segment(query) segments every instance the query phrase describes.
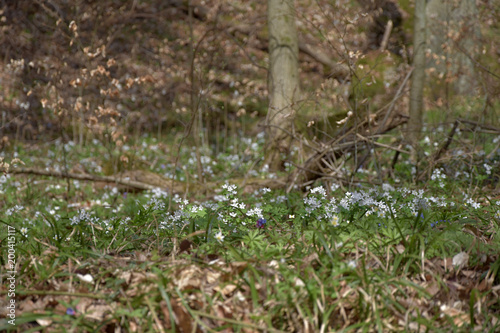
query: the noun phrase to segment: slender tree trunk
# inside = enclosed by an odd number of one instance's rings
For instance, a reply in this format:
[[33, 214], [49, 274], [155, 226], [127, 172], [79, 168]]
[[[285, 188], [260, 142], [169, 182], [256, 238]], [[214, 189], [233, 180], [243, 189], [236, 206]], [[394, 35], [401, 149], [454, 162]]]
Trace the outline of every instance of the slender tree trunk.
[[291, 138], [288, 133], [293, 132], [293, 123], [295, 116], [295, 103], [299, 98], [298, 67], [298, 40], [295, 22], [295, 13], [293, 0], [268, 0], [269, 55], [269, 76], [268, 80], [269, 98], [269, 107], [266, 122], [267, 146], [265, 159], [271, 170], [279, 169], [282, 161], [281, 154], [288, 155], [290, 150]]
[[425, 76], [426, 58], [425, 54], [426, 42], [426, 0], [415, 0], [414, 38], [413, 65], [413, 71], [411, 80], [410, 99], [410, 105], [408, 127], [408, 140], [415, 148], [421, 133], [423, 117], [423, 90], [425, 82]]

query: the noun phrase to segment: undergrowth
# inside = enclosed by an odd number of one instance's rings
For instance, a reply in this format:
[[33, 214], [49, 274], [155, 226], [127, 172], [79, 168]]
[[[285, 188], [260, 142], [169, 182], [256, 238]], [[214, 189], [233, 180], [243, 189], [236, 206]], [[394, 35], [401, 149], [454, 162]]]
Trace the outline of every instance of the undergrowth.
[[[303, 191], [296, 189], [289, 192], [262, 187], [249, 193], [228, 181], [220, 186], [213, 195], [199, 201], [199, 195], [171, 195], [162, 189], [135, 193], [123, 187], [71, 180], [58, 181], [5, 174], [1, 176], [2, 203], [5, 208], [2, 219], [2, 253], [8, 253], [7, 228], [15, 228], [17, 329], [25, 332], [38, 330], [59, 331], [69, 330], [98, 331], [119, 327], [129, 331], [220, 331], [225, 328], [237, 331], [382, 331], [404, 330], [417, 331], [498, 331], [500, 269], [500, 198], [485, 190], [492, 180], [498, 155], [482, 152], [471, 159], [487, 155], [490, 160], [472, 165], [456, 163], [434, 169], [428, 183], [418, 186], [410, 184], [416, 170], [406, 163], [398, 163], [394, 180], [379, 186], [366, 183], [376, 175], [361, 171], [357, 186], [322, 182]], [[222, 153], [202, 158], [207, 178], [230, 179], [229, 175], [272, 177], [258, 161], [263, 141], [258, 137], [239, 141], [248, 157]], [[65, 164], [76, 165], [96, 173], [103, 173], [102, 160], [92, 158], [101, 148], [98, 142], [84, 146], [65, 144], [46, 146], [47, 158], [32, 159], [29, 148], [14, 148], [15, 156], [30, 166], [43, 164], [65, 170]], [[172, 177], [174, 170], [165, 150], [153, 139], [145, 138], [136, 145], [144, 151], [135, 159], [145, 161], [151, 171]], [[175, 176], [182, 179], [195, 169], [194, 155], [184, 150]], [[12, 328], [5, 318], [0, 324], [2, 330]], [[423, 146], [433, 147], [429, 138], [423, 138]], [[7, 256], [1, 256], [2, 267], [7, 267]]]

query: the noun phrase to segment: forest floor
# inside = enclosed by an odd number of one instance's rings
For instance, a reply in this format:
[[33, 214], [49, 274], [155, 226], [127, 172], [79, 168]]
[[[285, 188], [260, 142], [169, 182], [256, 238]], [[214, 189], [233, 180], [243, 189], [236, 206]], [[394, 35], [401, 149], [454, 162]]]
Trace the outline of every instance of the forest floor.
[[[2, 267], [9, 267], [0, 292], [16, 301], [12, 310], [7, 297], [2, 297], [0, 329], [26, 332], [87, 331], [234, 332], [419, 331], [494, 332], [500, 330], [500, 194], [498, 190], [498, 136], [469, 151], [451, 148], [454, 158], [433, 171], [425, 182], [416, 182], [416, 171], [410, 162], [397, 163], [391, 179], [379, 184], [380, 174], [389, 174], [384, 159], [392, 159], [392, 150], [382, 151], [378, 157], [381, 167], [377, 170], [375, 159], [357, 173], [352, 183], [319, 181], [312, 188], [289, 190], [260, 187], [245, 190], [231, 183], [231, 179], [281, 179], [294, 168], [273, 175], [259, 162], [264, 142], [262, 135], [233, 142], [245, 155], [234, 154], [231, 147], [217, 155], [204, 150], [202, 157], [205, 182], [219, 182], [220, 186], [209, 193], [198, 189], [195, 149], [182, 149], [176, 169], [168, 145], [159, 143], [157, 138], [143, 137], [122, 149], [129, 160], [167, 181], [175, 173], [179, 181], [194, 184], [179, 194], [168, 194], [163, 187], [145, 191], [109, 182], [8, 173], [1, 176], [1, 205], [6, 208], [2, 219]], [[12, 148], [25, 169], [49, 170], [84, 175], [100, 175], [120, 159], [120, 155], [96, 140], [83, 146], [57, 141], [49, 144], [19, 145]], [[443, 130], [421, 141], [427, 155], [432, 153], [445, 134]], [[21, 168], [19, 161], [10, 171]], [[348, 163], [342, 172], [350, 173]]]

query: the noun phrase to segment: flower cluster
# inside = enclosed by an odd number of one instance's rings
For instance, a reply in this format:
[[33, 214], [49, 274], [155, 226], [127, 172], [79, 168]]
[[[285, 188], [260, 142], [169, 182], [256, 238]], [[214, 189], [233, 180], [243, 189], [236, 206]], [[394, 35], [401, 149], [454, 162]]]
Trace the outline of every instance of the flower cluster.
[[24, 207], [19, 205], [15, 205], [15, 206], [10, 208], [5, 212], [6, 216], [10, 216], [14, 213], [18, 212], [24, 209]]
[[78, 214], [71, 218], [71, 225], [78, 225], [82, 222], [90, 221], [91, 219], [91, 217], [89, 213], [83, 209], [79, 210]]
[[436, 168], [433, 172], [431, 176], [431, 180], [436, 181], [437, 181], [440, 187], [443, 188], [445, 187], [444, 180], [446, 179], [446, 175], [443, 171], [442, 169]]

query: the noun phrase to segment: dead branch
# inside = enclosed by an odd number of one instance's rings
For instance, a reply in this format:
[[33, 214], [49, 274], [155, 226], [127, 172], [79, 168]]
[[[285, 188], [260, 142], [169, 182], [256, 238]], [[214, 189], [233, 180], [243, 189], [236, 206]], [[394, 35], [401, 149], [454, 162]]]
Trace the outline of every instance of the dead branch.
[[11, 168], [8, 173], [15, 174], [29, 174], [42, 176], [46, 176], [66, 179], [66, 178], [79, 180], [112, 183], [125, 186], [130, 187], [137, 190], [151, 190], [159, 186], [155, 186], [141, 182], [136, 181], [118, 177], [104, 176], [85, 174], [80, 174], [68, 172], [64, 172], [52, 170], [46, 170], [31, 168]]
[[283, 188], [286, 184], [286, 179], [275, 179], [241, 178], [232, 179], [227, 181], [211, 182], [198, 186], [198, 184], [188, 184], [184, 182], [169, 179], [155, 173], [141, 170], [129, 171], [124, 173], [118, 177], [93, 175], [89, 174], [82, 174], [67, 172], [63, 172], [52, 170], [46, 170], [31, 168], [9, 168], [9, 174], [27, 174], [67, 179], [73, 179], [85, 181], [100, 182], [114, 184], [137, 190], [152, 190], [156, 188], [164, 189], [170, 194], [180, 193], [184, 194], [190, 191], [198, 192], [202, 188], [213, 194], [226, 182], [237, 185], [246, 193], [250, 193], [260, 188], [265, 187], [272, 189], [276, 189]]
[[391, 20], [389, 20], [386, 26], [386, 27], [381, 43], [379, 50], [380, 52], [384, 52], [386, 50], [391, 32], [393, 27], [393, 21]]
[[393, 100], [385, 107], [375, 113], [361, 120], [357, 123], [340, 132], [321, 149], [312, 154], [300, 168], [298, 168], [290, 175], [287, 190], [290, 191], [297, 182], [299, 176], [302, 175], [303, 179], [300, 183], [306, 183], [319, 178], [329, 176], [325, 170], [331, 170], [323, 161], [329, 159], [335, 160], [349, 152], [366, 148], [375, 145], [394, 150], [403, 153], [410, 153], [399, 148], [375, 143], [377, 137], [407, 122], [408, 117], [401, 113], [393, 113], [394, 102], [402, 95], [402, 87], [407, 83], [408, 74]]

